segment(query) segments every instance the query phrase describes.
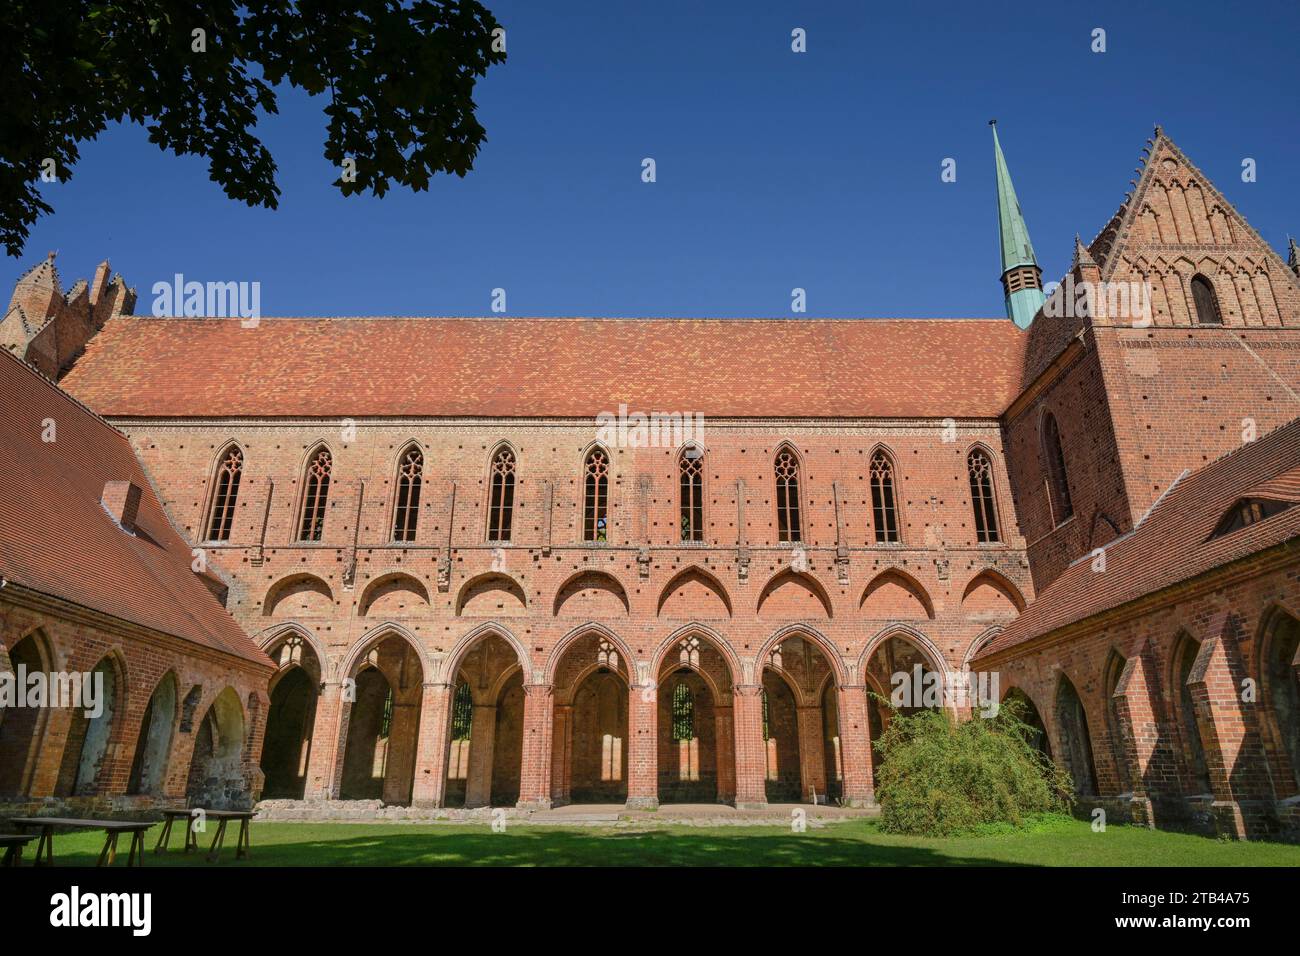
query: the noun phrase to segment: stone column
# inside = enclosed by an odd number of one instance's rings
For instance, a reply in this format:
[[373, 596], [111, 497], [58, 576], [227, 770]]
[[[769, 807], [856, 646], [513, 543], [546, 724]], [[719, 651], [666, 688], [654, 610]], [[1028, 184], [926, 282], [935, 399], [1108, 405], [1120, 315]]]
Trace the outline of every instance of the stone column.
[[552, 742], [554, 731], [554, 687], [550, 684], [525, 684], [520, 792], [518, 807], [530, 809], [548, 809], [552, 804], [551, 790]]
[[453, 691], [452, 685], [444, 682], [423, 684], [417, 743], [412, 805], [419, 807], [442, 807], [445, 801], [445, 796], [450, 726], [450, 708]]
[[629, 716], [628, 791], [627, 808], [632, 809], [655, 809], [658, 805], [657, 691], [653, 682], [629, 688]]
[[866, 807], [875, 805], [873, 770], [873, 758], [871, 746], [867, 691], [864, 685], [849, 685], [837, 687], [837, 710], [839, 718], [839, 732], [842, 778], [842, 799], [847, 806]]
[[465, 804], [466, 808], [490, 806], [493, 767], [497, 706], [488, 704], [474, 704], [471, 726]]
[[767, 805], [765, 784], [766, 778], [766, 754], [762, 731], [762, 685], [736, 685], [734, 689], [735, 758], [736, 788], [735, 806], [739, 809], [764, 809]]

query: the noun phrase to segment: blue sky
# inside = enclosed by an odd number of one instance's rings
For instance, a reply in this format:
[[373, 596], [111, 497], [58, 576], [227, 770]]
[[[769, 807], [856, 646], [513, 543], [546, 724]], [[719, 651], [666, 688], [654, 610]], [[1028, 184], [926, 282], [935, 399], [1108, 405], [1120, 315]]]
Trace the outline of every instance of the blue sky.
[[[468, 178], [440, 177], [426, 193], [343, 198], [329, 185], [338, 174], [322, 159], [323, 101], [281, 90], [281, 112], [258, 126], [279, 165], [280, 209], [271, 212], [230, 201], [207, 177], [205, 160], [161, 153], [134, 125], [114, 128], [84, 150], [71, 182], [42, 187], [56, 212], [35, 225], [22, 262], [8, 261], [12, 277], [54, 249], [65, 281], [90, 274], [104, 256], [141, 292], [137, 312], [149, 312], [152, 284], [182, 271], [187, 279], [260, 281], [263, 315], [489, 315], [491, 289], [504, 287], [511, 315], [789, 317], [791, 288], [807, 289], [808, 316], [1001, 316], [990, 117], [995, 117], [1046, 280], [1057, 279], [1069, 263], [1075, 231], [1090, 241], [1120, 204], [1146, 138], [1158, 121], [1276, 249], [1300, 229], [1300, 127], [1295, 100], [1300, 3], [1065, 4], [657, 1], [653, 3], [486, 0], [506, 28], [509, 59], [480, 82], [476, 95], [489, 138]], [[807, 30], [808, 53], [790, 52], [793, 28]], [[1107, 53], [1090, 52], [1093, 28], [1106, 29]], [[640, 182], [644, 157], [656, 159], [657, 183]], [[957, 182], [941, 183], [941, 162], [957, 159]], [[1244, 157], [1257, 160], [1258, 181], [1240, 181]]]

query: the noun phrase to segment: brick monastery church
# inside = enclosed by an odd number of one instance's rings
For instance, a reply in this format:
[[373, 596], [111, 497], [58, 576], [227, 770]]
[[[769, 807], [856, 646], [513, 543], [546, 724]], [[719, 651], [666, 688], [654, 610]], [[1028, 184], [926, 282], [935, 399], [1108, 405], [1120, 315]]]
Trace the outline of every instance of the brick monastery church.
[[[0, 672], [94, 672], [108, 690], [97, 717], [70, 706], [0, 709], [0, 806], [9, 811], [61, 804], [99, 812], [138, 812], [161, 804], [219, 806], [259, 799], [372, 800], [427, 807], [701, 803], [871, 802], [893, 675], [996, 673], [998, 697], [1026, 700], [1044, 749], [1070, 770], [1082, 804], [1149, 825], [1294, 838], [1300, 829], [1300, 364], [1300, 266], [1294, 241], [1286, 263], [1159, 128], [1131, 193], [1089, 246], [1079, 242], [1063, 289], [1094, 289], [1067, 318], [1049, 301], [995, 132], [1005, 319], [721, 320], [342, 318], [136, 318], [134, 293], [107, 266], [64, 292], [52, 256], [21, 276], [0, 327], [0, 638]], [[1134, 283], [1149, 289], [1150, 321], [1115, 311], [1104, 289]], [[599, 428], [623, 404], [631, 414], [672, 413], [650, 435], [642, 417]], [[966, 717], [970, 702], [941, 702]]]

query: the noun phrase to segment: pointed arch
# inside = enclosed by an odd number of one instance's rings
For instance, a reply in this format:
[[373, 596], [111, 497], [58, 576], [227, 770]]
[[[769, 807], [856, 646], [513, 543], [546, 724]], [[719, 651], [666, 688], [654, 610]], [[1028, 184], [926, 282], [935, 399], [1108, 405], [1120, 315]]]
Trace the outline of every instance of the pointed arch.
[[1197, 661], [1203, 644], [1184, 628], [1174, 639], [1170, 661], [1170, 685], [1174, 690], [1174, 707], [1178, 717], [1177, 725], [1182, 743], [1183, 761], [1187, 769], [1188, 783], [1198, 793], [1211, 793], [1212, 788], [1207, 757], [1199, 725], [1195, 702], [1190, 684], [1195, 677]]
[[630, 613], [630, 604], [626, 590], [614, 576], [606, 572], [588, 569], [571, 575], [557, 591], [553, 605], [553, 616], [559, 616], [563, 613], [594, 617], [625, 616]]
[[1133, 789], [1133, 779], [1121, 727], [1120, 712], [1115, 698], [1127, 661], [1116, 648], [1111, 648], [1104, 663], [1102, 687], [1108, 740], [1112, 758], [1115, 765], [1118, 779], [1120, 793], [1131, 793]]
[[775, 573], [765, 586], [759, 596], [756, 611], [757, 617], [780, 617], [804, 619], [824, 618], [828, 620], [833, 618], [832, 604], [829, 594], [819, 581], [809, 573], [797, 571], [787, 567]]
[[704, 471], [705, 451], [702, 445], [688, 441], [678, 452], [677, 461], [679, 492], [679, 535], [682, 542], [702, 542], [704, 538]]
[[[52, 709], [47, 707], [15, 708], [0, 721], [0, 797], [26, 797], [29, 793], [38, 758], [44, 746]], [[7, 647], [9, 667], [16, 673], [21, 665], [29, 674], [39, 672], [51, 676], [64, 669], [52, 643], [44, 631], [37, 627]]]
[[1026, 603], [1018, 588], [1002, 573], [992, 568], [984, 568], [974, 575], [963, 591], [962, 600], [963, 613], [976, 617], [1012, 616], [1025, 610]]
[[334, 606], [334, 598], [329, 584], [318, 576], [304, 572], [295, 572], [276, 582], [268, 589], [262, 603], [263, 616], [291, 615], [296, 616], [316, 616], [332, 613]]
[[802, 515], [800, 491], [801, 459], [795, 447], [790, 442], [782, 442], [776, 450], [773, 462], [778, 543], [799, 543], [802, 539]]
[[651, 657], [649, 671], [651, 675], [658, 675], [665, 668], [672, 650], [679, 647], [682, 641], [692, 637], [699, 637], [714, 649], [725, 664], [732, 685], [742, 682], [743, 674], [742, 664], [729, 643], [718, 631], [702, 623], [693, 622], [676, 629], [656, 648]]
[[[330, 659], [323, 644], [311, 630], [296, 622], [287, 622], [266, 628], [255, 639], [257, 646], [273, 660], [277, 660], [275, 653], [281, 645], [295, 637], [301, 639], [319, 664], [320, 672], [318, 676], [322, 680], [328, 679], [327, 669]], [[277, 661], [283, 668], [289, 662]]]
[[416, 539], [424, 477], [424, 452], [420, 443], [412, 438], [398, 453], [395, 470], [393, 514], [391, 528], [391, 539], [396, 542], [414, 542]]
[[[946, 658], [936, 643], [919, 629], [906, 623], [892, 623], [878, 630], [867, 642], [859, 656], [856, 665], [857, 674], [865, 676], [868, 672], [871, 658], [890, 638], [898, 638], [912, 645], [926, 660], [931, 669], [942, 673], [946, 668]], [[886, 694], [889, 688], [886, 684], [885, 688]]]
[[769, 662], [773, 648], [782, 642], [793, 637], [798, 637], [808, 641], [817, 647], [826, 661], [834, 677], [837, 687], [847, 683], [849, 677], [844, 661], [833, 642], [821, 630], [804, 623], [791, 623], [779, 628], [765, 640], [754, 657], [754, 668], [759, 672], [752, 676], [746, 675], [745, 681], [761, 678], [761, 669], [771, 666]]
[[427, 608], [430, 602], [428, 590], [424, 583], [410, 573], [399, 571], [390, 571], [375, 578], [366, 584], [357, 605], [359, 616], [366, 617], [372, 614], [388, 616], [414, 613], [422, 607]]
[[513, 649], [519, 665], [523, 672], [526, 684], [532, 682], [534, 665], [522, 641], [507, 627], [497, 621], [489, 621], [475, 626], [460, 637], [448, 652], [443, 661], [440, 679], [446, 683], [452, 684], [466, 656], [478, 641], [495, 637], [501, 639]]
[[636, 659], [627, 643], [613, 631], [604, 625], [594, 622], [588, 622], [573, 628], [560, 639], [552, 650], [544, 666], [544, 683], [554, 683], [557, 669], [565, 654], [574, 643], [590, 635], [594, 635], [607, 641], [618, 651], [626, 665], [630, 680], [637, 680], [639, 676], [634, 670]]
[[175, 728], [180, 716], [179, 682], [173, 670], [169, 670], [158, 682], [151, 694], [143, 716], [128, 778], [126, 793], [131, 795], [161, 796]]
[[518, 454], [509, 442], [503, 441], [498, 443], [489, 456], [488, 467], [487, 529], [486, 536], [489, 542], [508, 543], [512, 538], [514, 507], [517, 476]]
[[583, 540], [592, 543], [604, 543], [608, 541], [609, 497], [609, 488], [611, 457], [605, 446], [596, 444], [589, 449], [583, 458]]
[[1053, 759], [1050, 738], [1041, 715], [1041, 711], [1032, 698], [1022, 687], [1014, 685], [1007, 690], [1002, 699], [1003, 704], [1013, 701], [1019, 701], [1023, 709], [1020, 717], [1021, 721], [1033, 729], [1034, 733], [1028, 742], [1036, 750], [1049, 761]]
[[1094, 796], [1098, 794], [1096, 772], [1086, 710], [1074, 684], [1063, 670], [1058, 678], [1055, 704], [1057, 731], [1062, 744], [1061, 751], [1074, 783], [1075, 793], [1080, 796]]
[[409, 645], [414, 652], [422, 672], [422, 681], [430, 679], [429, 675], [437, 674], [437, 668], [430, 658], [424, 645], [407, 627], [391, 622], [386, 622], [377, 625], [364, 632], [352, 645], [340, 663], [337, 673], [340, 678], [353, 677], [364, 659], [369, 652], [389, 638], [397, 638]]
[[976, 539], [978, 543], [999, 543], [1001, 538], [996, 497], [996, 486], [994, 478], [993, 453], [983, 444], [976, 444], [968, 451], [966, 459]]
[[1194, 309], [1193, 324], [1205, 326], [1222, 326], [1223, 322], [1217, 294], [1212, 283], [1203, 273], [1198, 272], [1190, 279], [1190, 288]]
[[297, 541], [317, 542], [322, 540], [334, 465], [333, 455], [327, 443], [319, 441], [307, 454], [302, 472], [302, 482], [299, 495]]
[[877, 444], [872, 450], [869, 460], [873, 527], [874, 540], [879, 544], [895, 544], [901, 541], [900, 529], [902, 524], [898, 508], [897, 491], [898, 476], [896, 468], [896, 459], [892, 451], [884, 444]]
[[89, 796], [104, 793], [106, 763], [121, 732], [121, 716], [127, 699], [128, 685], [125, 660], [120, 650], [115, 647], [104, 654], [91, 670], [90, 679], [104, 691], [98, 714], [89, 717], [82, 708], [74, 707], [62, 758], [56, 795]]
[[237, 692], [230, 686], [226, 686], [213, 699], [203, 716], [194, 727], [195, 740], [187, 775], [186, 796], [189, 805], [214, 809], [228, 809], [233, 802], [230, 794], [246, 792], [247, 784], [243, 770], [246, 721], [244, 707]]
[[899, 619], [934, 618], [933, 603], [926, 590], [916, 578], [899, 568], [887, 568], [874, 577], [868, 584], [862, 593], [859, 603], [860, 615], [867, 618], [895, 620]]
[[238, 501], [238, 497], [245, 463], [245, 450], [236, 440], [231, 439], [217, 452], [209, 479], [208, 505], [205, 512], [204, 531], [206, 541], [221, 542], [230, 540]]
[[1276, 748], [1289, 762], [1292, 779], [1288, 790], [1293, 793], [1300, 787], [1300, 617], [1276, 602], [1261, 615], [1258, 641], [1262, 700], [1270, 703], [1263, 721], [1276, 741]]
[[1047, 480], [1048, 501], [1053, 528], [1073, 517], [1074, 509], [1069, 484], [1065, 458], [1059, 426], [1055, 416], [1050, 410], [1044, 410], [1040, 418], [1040, 451]]
[[726, 588], [716, 576], [697, 565], [689, 565], [674, 575], [661, 591], [657, 605], [657, 616], [665, 617], [665, 608], [671, 600], [674, 607], [679, 603], [691, 609], [691, 614], [681, 616], [708, 617], [714, 616], [700, 611], [701, 603], [720, 608], [724, 613], [716, 616], [730, 618], [733, 614], [732, 603]]
[[509, 575], [502, 572], [486, 572], [472, 577], [464, 582], [457, 594], [455, 605], [456, 616], [471, 616], [481, 614], [492, 616], [524, 614], [527, 610], [528, 602], [522, 585]]

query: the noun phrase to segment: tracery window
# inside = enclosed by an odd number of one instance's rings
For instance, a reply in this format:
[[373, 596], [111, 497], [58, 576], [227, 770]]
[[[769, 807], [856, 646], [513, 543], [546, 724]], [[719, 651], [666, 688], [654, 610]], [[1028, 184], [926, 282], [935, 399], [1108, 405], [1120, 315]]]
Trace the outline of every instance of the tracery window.
[[875, 539], [877, 543], [896, 543], [900, 540], [898, 526], [893, 463], [889, 455], [882, 451], [877, 451], [872, 457], [870, 465], [870, 479]]
[[783, 542], [797, 542], [801, 540], [800, 506], [799, 499], [799, 465], [797, 457], [789, 448], [783, 448], [778, 453], [775, 460], [776, 500], [778, 531], [778, 541]]
[[980, 449], [975, 449], [968, 456], [968, 470], [977, 541], [981, 543], [998, 543], [1000, 539], [995, 503], [991, 462], [987, 454]]
[[411, 446], [404, 454], [399, 463], [396, 486], [396, 501], [394, 513], [393, 541], [415, 541], [422, 487], [423, 457], [421, 450], [416, 446]]
[[332, 470], [332, 457], [328, 448], [321, 448], [312, 457], [308, 464], [306, 471], [299, 528], [299, 539], [303, 541], [320, 541], [322, 537]]
[[217, 469], [206, 536], [209, 541], [229, 541], [235, 512], [243, 465], [243, 451], [236, 446], [232, 446], [225, 452]]
[[682, 541], [703, 541], [703, 451], [697, 447], [692, 446], [683, 450], [679, 458], [680, 488], [680, 537]]
[[593, 542], [607, 542], [609, 459], [604, 449], [597, 448], [592, 450], [586, 458], [584, 469], [584, 525], [583, 540]]
[[516, 469], [515, 455], [512, 450], [503, 447], [496, 452], [492, 459], [490, 481], [488, 533], [488, 540], [508, 542], [511, 538]]

